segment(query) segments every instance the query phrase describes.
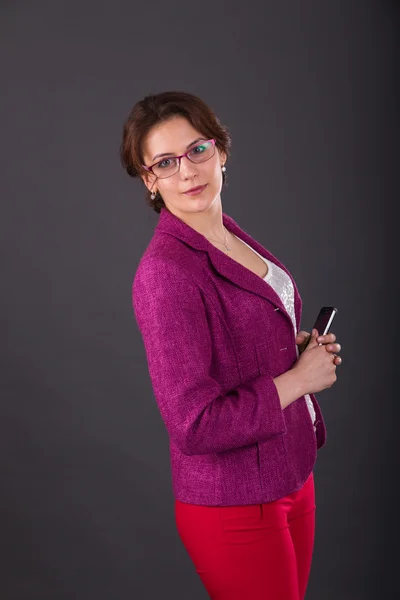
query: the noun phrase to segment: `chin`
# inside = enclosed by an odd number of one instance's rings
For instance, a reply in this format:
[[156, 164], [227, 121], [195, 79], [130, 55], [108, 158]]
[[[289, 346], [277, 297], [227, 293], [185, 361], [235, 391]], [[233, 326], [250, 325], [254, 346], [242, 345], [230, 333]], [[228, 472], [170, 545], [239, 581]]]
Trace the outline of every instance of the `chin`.
[[215, 203], [218, 202], [219, 197], [218, 193], [215, 197], [208, 189], [207, 191], [208, 193], [197, 196], [187, 196], [182, 193], [178, 200], [174, 202], [169, 204], [173, 210], [184, 213], [190, 213], [203, 212], [208, 210], [212, 208]]
[[185, 208], [181, 209], [190, 212], [202, 212], [211, 208], [215, 204], [216, 198], [212, 199], [210, 197], [206, 198], [191, 198], [189, 202], [185, 202]]

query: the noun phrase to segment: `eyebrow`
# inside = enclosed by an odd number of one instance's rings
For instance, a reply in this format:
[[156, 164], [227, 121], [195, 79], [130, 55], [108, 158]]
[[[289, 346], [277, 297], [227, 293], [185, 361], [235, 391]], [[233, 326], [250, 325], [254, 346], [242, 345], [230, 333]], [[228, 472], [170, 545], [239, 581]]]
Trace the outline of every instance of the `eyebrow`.
[[[153, 161], [157, 158], [165, 156], [171, 155], [174, 153], [170, 152], [166, 152], [168, 153], [160, 153], [155, 155], [152, 160]], [[203, 137], [200, 137], [190, 143], [186, 148], [187, 149], [188, 149], [194, 144], [198, 142], [199, 141], [207, 139]]]

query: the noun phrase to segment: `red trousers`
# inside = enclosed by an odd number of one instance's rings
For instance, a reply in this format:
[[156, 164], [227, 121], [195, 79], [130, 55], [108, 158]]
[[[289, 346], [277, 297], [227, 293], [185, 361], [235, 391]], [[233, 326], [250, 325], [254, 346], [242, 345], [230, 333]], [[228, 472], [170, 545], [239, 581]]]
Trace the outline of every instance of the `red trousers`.
[[273, 502], [240, 506], [207, 506], [190, 504], [175, 500], [175, 516], [178, 533], [209, 595], [212, 600], [304, 600], [311, 564], [314, 541], [315, 511], [314, 479], [312, 472], [301, 489]]

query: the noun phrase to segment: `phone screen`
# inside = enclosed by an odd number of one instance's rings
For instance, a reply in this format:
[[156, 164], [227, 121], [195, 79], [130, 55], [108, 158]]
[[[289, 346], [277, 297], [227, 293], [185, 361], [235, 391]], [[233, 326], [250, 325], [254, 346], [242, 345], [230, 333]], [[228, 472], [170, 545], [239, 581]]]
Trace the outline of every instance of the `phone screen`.
[[337, 311], [337, 309], [333, 307], [327, 307], [322, 307], [316, 320], [314, 324], [314, 328], [318, 330], [319, 335], [324, 335], [329, 332], [333, 319]]
[[[319, 336], [327, 334], [329, 331], [333, 320], [337, 312], [337, 308], [324, 306], [321, 309], [314, 324], [313, 329], [317, 329]], [[304, 350], [307, 346], [311, 339], [311, 335], [310, 335], [304, 347]], [[322, 345], [321, 343], [318, 345]]]

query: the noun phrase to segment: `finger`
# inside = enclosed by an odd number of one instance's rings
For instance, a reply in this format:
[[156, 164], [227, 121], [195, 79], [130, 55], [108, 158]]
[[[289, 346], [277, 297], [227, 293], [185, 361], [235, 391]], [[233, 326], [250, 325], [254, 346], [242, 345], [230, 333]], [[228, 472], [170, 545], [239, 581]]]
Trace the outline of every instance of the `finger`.
[[308, 332], [301, 330], [303, 331], [299, 331], [296, 337], [296, 339], [298, 338], [302, 340], [304, 340], [308, 338], [310, 334]]
[[322, 344], [332, 343], [336, 341], [336, 335], [333, 333], [328, 333], [323, 336], [319, 336], [318, 340], [318, 343], [324, 343]]
[[341, 351], [341, 345], [338, 343], [334, 343], [336, 344], [331, 344], [325, 345], [325, 347], [328, 352], [332, 352], [337, 353]]
[[338, 356], [337, 357], [334, 353], [333, 357], [334, 355], [334, 364], [336, 365], [340, 365], [342, 362], [342, 358]]

